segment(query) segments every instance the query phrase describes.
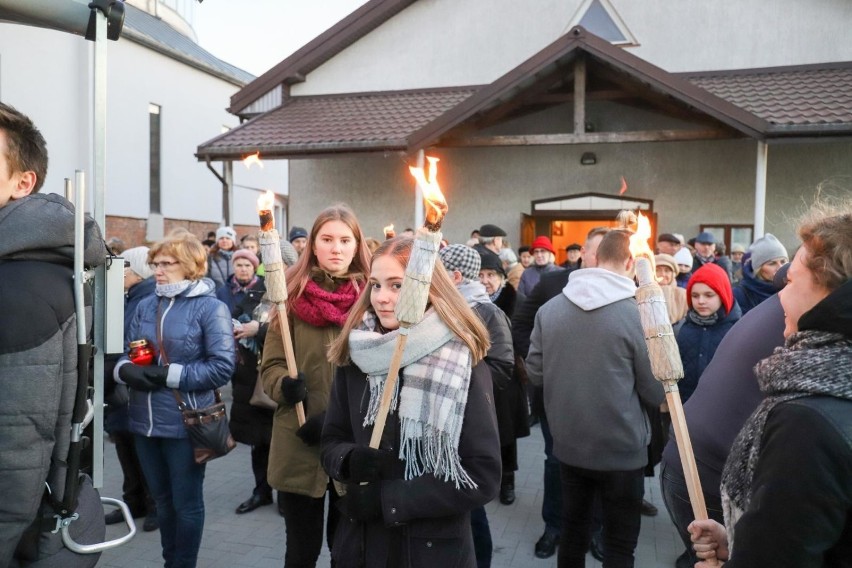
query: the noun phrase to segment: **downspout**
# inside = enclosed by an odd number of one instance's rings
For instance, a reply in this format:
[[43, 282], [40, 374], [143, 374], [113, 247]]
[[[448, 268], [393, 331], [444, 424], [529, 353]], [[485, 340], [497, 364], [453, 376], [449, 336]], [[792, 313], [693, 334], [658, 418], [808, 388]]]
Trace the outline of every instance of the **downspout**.
[[756, 173], [755, 190], [754, 217], [754, 240], [764, 236], [765, 226], [766, 186], [767, 174], [768, 152], [768, 146], [765, 141], [757, 140], [757, 147]]
[[208, 168], [220, 182], [222, 185], [222, 197], [223, 225], [230, 225], [230, 219], [232, 218], [233, 206], [233, 197], [231, 189], [233, 182], [232, 161], [223, 161], [223, 175], [219, 174], [213, 167], [209, 155], [205, 161]]

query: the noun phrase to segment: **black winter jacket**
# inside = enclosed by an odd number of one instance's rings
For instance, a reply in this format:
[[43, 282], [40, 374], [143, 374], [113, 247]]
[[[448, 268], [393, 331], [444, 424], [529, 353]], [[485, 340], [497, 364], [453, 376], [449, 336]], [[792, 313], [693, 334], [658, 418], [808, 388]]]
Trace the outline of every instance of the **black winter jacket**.
[[700, 377], [712, 359], [722, 339], [732, 327], [741, 318], [741, 312], [739, 307], [735, 302], [730, 312], [711, 326], [702, 326], [694, 323], [688, 315], [677, 336], [677, 341], [684, 370], [684, 377], [678, 384], [682, 401], [685, 403], [696, 389]]

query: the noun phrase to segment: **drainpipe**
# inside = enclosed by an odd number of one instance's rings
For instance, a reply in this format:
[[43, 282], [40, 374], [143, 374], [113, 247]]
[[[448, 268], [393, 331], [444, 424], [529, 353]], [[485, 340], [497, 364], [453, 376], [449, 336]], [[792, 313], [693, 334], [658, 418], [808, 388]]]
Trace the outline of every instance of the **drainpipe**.
[[764, 235], [765, 227], [766, 182], [767, 178], [768, 144], [764, 141], [757, 141], [757, 148], [756, 172], [755, 193], [754, 216], [754, 234], [753, 238], [756, 240]]
[[223, 161], [223, 174], [219, 174], [213, 167], [208, 156], [206, 162], [207, 167], [222, 184], [222, 211], [223, 215], [222, 219], [223, 225], [230, 225], [230, 221], [233, 216], [233, 193], [231, 189], [233, 186], [233, 178], [232, 161]]

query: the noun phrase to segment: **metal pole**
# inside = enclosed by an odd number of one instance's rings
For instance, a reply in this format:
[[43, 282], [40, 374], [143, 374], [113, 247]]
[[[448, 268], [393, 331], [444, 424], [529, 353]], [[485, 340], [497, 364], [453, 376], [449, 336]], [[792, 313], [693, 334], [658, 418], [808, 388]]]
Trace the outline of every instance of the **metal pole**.
[[[415, 183], [415, 220], [414, 227], [422, 227], [424, 223], [424, 214], [423, 193], [419, 183]], [[419, 150], [416, 159], [416, 167], [423, 168], [425, 163], [425, 155], [424, 150]], [[397, 234], [401, 234], [401, 229], [397, 229]]]
[[223, 190], [225, 195], [224, 210], [224, 225], [230, 226], [234, 218], [233, 214], [234, 210], [234, 195], [233, 172], [233, 161], [223, 161], [223, 171], [225, 182], [223, 186]]
[[[105, 215], [106, 134], [107, 90], [107, 18], [100, 10], [94, 9], [95, 19], [94, 66], [93, 143], [93, 217], [97, 224], [106, 232]], [[96, 268], [93, 312], [95, 353], [94, 358], [94, 407], [95, 411], [93, 441], [93, 481], [96, 488], [103, 487], [103, 441], [104, 437], [103, 420], [103, 412], [105, 333], [104, 324], [106, 320], [105, 307], [106, 288], [105, 283], [105, 265]]]
[[764, 235], [765, 227], [766, 182], [767, 178], [768, 148], [767, 143], [763, 141], [757, 141], [757, 148], [756, 172], [755, 193], [754, 216], [754, 232], [753, 239], [756, 240]]

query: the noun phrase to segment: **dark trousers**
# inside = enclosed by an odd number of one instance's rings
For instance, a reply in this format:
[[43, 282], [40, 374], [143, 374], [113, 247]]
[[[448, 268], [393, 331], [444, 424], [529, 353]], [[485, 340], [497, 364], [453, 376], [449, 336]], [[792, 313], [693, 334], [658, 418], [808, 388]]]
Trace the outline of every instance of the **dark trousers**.
[[110, 439], [114, 442], [118, 459], [123, 475], [122, 495], [123, 500], [129, 507], [134, 517], [141, 517], [156, 512], [156, 507], [148, 489], [135, 447], [134, 435], [125, 431], [119, 431], [110, 433]]
[[[314, 568], [321, 550], [322, 543], [325, 497], [314, 498], [298, 494], [279, 491], [278, 496], [280, 506], [284, 516], [286, 532], [285, 568]], [[336, 504], [338, 497], [334, 488], [330, 483], [327, 492], [329, 496], [329, 512], [326, 527], [327, 543], [330, 551], [339, 514]]]
[[264, 497], [272, 498], [272, 489], [267, 480], [267, 473], [270, 449], [270, 444], [252, 446], [251, 453], [251, 462], [253, 474], [255, 478], [255, 487], [252, 494]]
[[193, 449], [187, 437], [180, 439], [149, 437], [135, 435], [136, 448], [145, 477], [156, 503], [165, 568], [195, 568], [201, 542], [205, 517], [203, 494], [203, 484], [206, 466], [195, 463]]
[[491, 564], [493, 548], [493, 544], [489, 524], [484, 506], [480, 506], [472, 510], [470, 514], [475, 557], [476, 557], [477, 568], [489, 568]]
[[604, 568], [631, 568], [634, 564], [634, 553], [641, 525], [641, 502], [644, 492], [643, 468], [630, 471], [596, 471], [561, 464], [561, 473], [563, 506], [562, 529], [558, 559], [558, 568], [583, 568], [590, 541], [590, 533], [596, 491], [600, 493], [603, 516], [603, 528]]
[[[687, 527], [695, 518], [689, 497], [686, 483], [681, 469], [670, 467], [663, 461], [661, 467], [660, 478], [661, 492], [665, 506], [686, 549], [685, 553], [690, 562], [688, 564], [692, 566], [699, 561], [693, 550]], [[704, 492], [704, 496], [708, 517], [724, 525], [724, 519], [721, 504], [721, 499], [718, 495], [714, 495]]]
[[541, 513], [547, 531], [556, 534], [561, 533], [562, 522], [561, 518], [562, 512], [562, 488], [560, 478], [560, 462], [552, 455], [553, 445], [553, 439], [546, 416], [543, 411], [540, 416], [540, 423], [545, 445], [544, 481], [542, 507]]

